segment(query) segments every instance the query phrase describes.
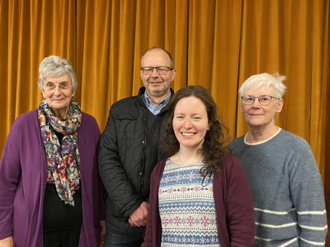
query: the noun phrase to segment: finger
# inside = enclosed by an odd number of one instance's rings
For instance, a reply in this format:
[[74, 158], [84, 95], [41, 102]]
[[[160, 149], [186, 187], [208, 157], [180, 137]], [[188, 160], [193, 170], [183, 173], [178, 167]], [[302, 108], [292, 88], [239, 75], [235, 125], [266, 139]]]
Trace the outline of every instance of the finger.
[[129, 219], [129, 224], [130, 222], [131, 227], [139, 227], [140, 225], [138, 221], [134, 221], [131, 219]]
[[137, 220], [139, 221], [134, 221], [135, 226], [138, 227], [142, 226], [143, 225], [143, 221], [141, 220]]
[[144, 221], [145, 220], [140, 220], [136, 222], [135, 221], [135, 225], [139, 227], [141, 226], [145, 226], [146, 225]]
[[128, 221], [132, 228], [133, 227], [135, 226], [131, 219], [128, 219]]

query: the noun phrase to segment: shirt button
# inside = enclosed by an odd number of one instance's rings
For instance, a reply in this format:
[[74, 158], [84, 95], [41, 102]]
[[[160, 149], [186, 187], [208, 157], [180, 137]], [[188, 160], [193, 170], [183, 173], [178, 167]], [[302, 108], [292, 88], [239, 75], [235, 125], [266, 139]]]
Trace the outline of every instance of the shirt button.
[[142, 174], [142, 172], [139, 172], [140, 177]]
[[145, 142], [146, 141], [142, 141], [143, 145]]

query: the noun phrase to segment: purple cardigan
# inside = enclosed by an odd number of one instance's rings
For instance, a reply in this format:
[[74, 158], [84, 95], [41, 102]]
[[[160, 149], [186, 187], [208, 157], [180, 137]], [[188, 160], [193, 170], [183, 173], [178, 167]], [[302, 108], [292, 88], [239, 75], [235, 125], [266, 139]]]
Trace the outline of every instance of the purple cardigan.
[[[13, 235], [15, 246], [20, 247], [26, 246], [31, 247], [38, 247], [43, 246], [43, 205], [47, 174], [46, 158], [38, 120], [38, 113], [36, 109], [19, 116], [14, 122], [4, 147], [0, 164], [0, 240]], [[98, 247], [100, 243], [100, 220], [105, 220], [105, 212], [106, 206], [102, 199], [103, 187], [98, 173], [97, 162], [99, 146], [100, 132], [96, 120], [91, 116], [83, 112], [81, 125], [78, 130], [78, 146], [80, 155], [81, 189], [83, 223], [81, 233], [79, 247]]]
[[[223, 173], [214, 173], [213, 189], [216, 212], [216, 218], [218, 225], [218, 231], [221, 247], [238, 246], [236, 247], [250, 246], [254, 246], [255, 228], [253, 201], [248, 181], [244, 171], [236, 157], [232, 155], [227, 155], [223, 164]], [[144, 247], [156, 247], [161, 246], [161, 242], [162, 230], [158, 207], [158, 193], [160, 182], [166, 162], [166, 158], [158, 163], [154, 169], [151, 177], [148, 220], [144, 242]]]

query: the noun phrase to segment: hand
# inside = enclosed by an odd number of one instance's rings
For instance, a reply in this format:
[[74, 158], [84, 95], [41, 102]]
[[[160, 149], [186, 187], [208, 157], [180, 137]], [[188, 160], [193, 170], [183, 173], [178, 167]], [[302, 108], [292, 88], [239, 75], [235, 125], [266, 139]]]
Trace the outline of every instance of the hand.
[[0, 247], [14, 247], [14, 244], [13, 237], [11, 236], [0, 240]]
[[131, 226], [133, 227], [138, 226], [136, 227], [144, 226], [146, 225], [148, 216], [149, 205], [147, 202], [143, 202], [129, 217], [129, 220], [128, 220]]
[[100, 221], [101, 231], [100, 237], [102, 244], [104, 241], [106, 230], [106, 226], [105, 221]]

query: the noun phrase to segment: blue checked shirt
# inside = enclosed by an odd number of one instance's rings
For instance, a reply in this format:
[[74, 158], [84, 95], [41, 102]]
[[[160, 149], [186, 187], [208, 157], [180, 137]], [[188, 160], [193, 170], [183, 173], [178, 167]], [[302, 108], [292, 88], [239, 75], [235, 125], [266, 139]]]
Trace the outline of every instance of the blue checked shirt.
[[171, 93], [163, 100], [155, 106], [148, 96], [146, 90], [145, 92], [142, 96], [143, 101], [148, 109], [155, 115], [157, 115], [161, 110], [163, 108], [169, 103], [171, 97]]

